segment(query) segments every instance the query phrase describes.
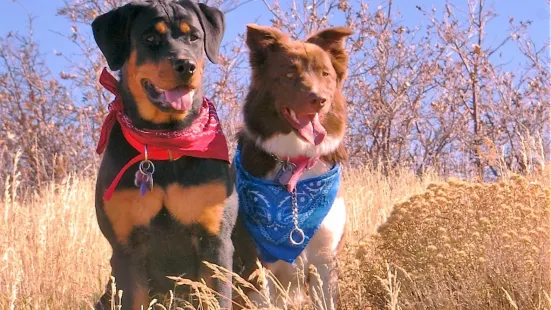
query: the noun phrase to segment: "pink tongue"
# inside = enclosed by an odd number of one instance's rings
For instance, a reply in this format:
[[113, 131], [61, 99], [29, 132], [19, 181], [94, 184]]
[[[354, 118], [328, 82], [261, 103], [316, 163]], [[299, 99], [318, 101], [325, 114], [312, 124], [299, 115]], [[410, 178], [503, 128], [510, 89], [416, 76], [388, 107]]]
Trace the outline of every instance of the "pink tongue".
[[172, 108], [182, 111], [190, 110], [192, 105], [194, 95], [194, 91], [186, 88], [179, 88], [171, 90], [165, 90], [164, 92], [166, 100], [168, 101]]
[[299, 127], [301, 127], [297, 129], [301, 136], [309, 142], [315, 145], [319, 145], [324, 139], [327, 133], [324, 127], [320, 123], [318, 114], [317, 113], [313, 115], [297, 115], [296, 117], [299, 123]]

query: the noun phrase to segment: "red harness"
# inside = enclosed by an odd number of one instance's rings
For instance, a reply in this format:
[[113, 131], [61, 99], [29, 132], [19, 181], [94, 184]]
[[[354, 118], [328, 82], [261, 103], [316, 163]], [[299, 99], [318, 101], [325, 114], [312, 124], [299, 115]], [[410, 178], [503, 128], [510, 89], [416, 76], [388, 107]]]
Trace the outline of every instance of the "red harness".
[[176, 160], [183, 156], [224, 160], [229, 162], [228, 145], [214, 106], [207, 98], [203, 97], [203, 102], [198, 116], [189, 127], [178, 131], [154, 130], [145, 130], [134, 127], [130, 119], [124, 113], [123, 103], [118, 91], [116, 79], [104, 67], [99, 81], [105, 88], [115, 95], [115, 99], [109, 105], [109, 112], [103, 124], [96, 152], [101, 155], [107, 146], [109, 135], [116, 120], [120, 125], [124, 136], [127, 141], [139, 154], [133, 158], [120, 170], [103, 196], [103, 200], [109, 200], [123, 175], [133, 165], [144, 160]]

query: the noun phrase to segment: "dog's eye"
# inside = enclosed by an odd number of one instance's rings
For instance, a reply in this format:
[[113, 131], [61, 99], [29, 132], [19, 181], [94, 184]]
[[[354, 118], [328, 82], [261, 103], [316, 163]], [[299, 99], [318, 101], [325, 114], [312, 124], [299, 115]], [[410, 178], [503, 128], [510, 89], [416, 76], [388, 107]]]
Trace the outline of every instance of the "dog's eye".
[[325, 71], [321, 74], [325, 77], [329, 76], [329, 73], [326, 71]]
[[294, 78], [295, 76], [295, 74], [293, 73], [287, 73], [286, 76], [288, 78]]
[[155, 45], [159, 44], [159, 40], [158, 36], [154, 35], [150, 35], [145, 37], [145, 40], [148, 44]]
[[190, 41], [193, 41], [191, 42], [198, 40], [198, 36], [196, 35], [192, 35], [194, 34], [190, 35]]

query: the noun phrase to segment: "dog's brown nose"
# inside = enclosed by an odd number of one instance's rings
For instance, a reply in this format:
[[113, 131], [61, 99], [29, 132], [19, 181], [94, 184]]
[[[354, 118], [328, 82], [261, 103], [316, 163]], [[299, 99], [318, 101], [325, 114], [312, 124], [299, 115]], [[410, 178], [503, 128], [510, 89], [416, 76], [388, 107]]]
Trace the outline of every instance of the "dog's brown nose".
[[174, 61], [173, 66], [174, 70], [182, 77], [190, 77], [194, 73], [196, 69], [196, 65], [192, 60], [186, 59], [178, 59]]
[[327, 99], [323, 96], [314, 92], [310, 92], [308, 95], [308, 100], [309, 102], [313, 107], [314, 108], [318, 110], [322, 109], [325, 104], [326, 100]]

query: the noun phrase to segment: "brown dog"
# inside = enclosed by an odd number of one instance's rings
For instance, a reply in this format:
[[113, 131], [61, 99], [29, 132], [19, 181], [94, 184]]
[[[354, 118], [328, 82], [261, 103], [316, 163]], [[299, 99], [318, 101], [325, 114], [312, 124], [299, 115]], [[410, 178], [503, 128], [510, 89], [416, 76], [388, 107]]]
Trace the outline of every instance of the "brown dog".
[[[273, 273], [285, 288], [290, 285], [289, 296], [295, 300], [286, 300], [278, 294], [272, 282], [268, 281], [272, 301], [277, 307], [301, 302], [301, 277], [308, 284], [310, 296], [316, 309], [335, 309], [338, 300], [336, 256], [343, 243], [346, 219], [346, 211], [343, 199], [339, 194], [340, 165], [347, 158], [343, 142], [346, 124], [346, 102], [341, 92], [347, 73], [348, 56], [344, 47], [345, 38], [353, 33], [345, 27], [324, 29], [303, 41], [293, 41], [277, 29], [248, 24], [246, 42], [250, 50], [250, 62], [252, 69], [252, 80], [243, 110], [245, 125], [239, 136], [239, 145], [234, 165], [237, 172], [236, 187], [239, 194], [239, 216], [233, 236], [235, 249], [234, 270], [247, 279], [254, 270], [256, 257]], [[316, 267], [321, 282], [309, 272], [311, 265]], [[250, 291], [250, 297], [258, 302], [261, 297]]]
[[[123, 309], [147, 308], [152, 297], [162, 298], [173, 289], [177, 299], [199, 304], [190, 295], [189, 287], [177, 287], [167, 276], [180, 276], [197, 281], [204, 279], [208, 286], [216, 291], [222, 309], [230, 309], [231, 279], [215, 279], [203, 260], [231, 269], [233, 250], [230, 238], [237, 214], [237, 206], [228, 157], [227, 145], [213, 105], [203, 95], [202, 75], [206, 55], [211, 62], [216, 63], [225, 25], [223, 13], [215, 8], [189, 0], [173, 1], [134, 1], [97, 17], [92, 24], [94, 37], [112, 70], [120, 70], [119, 82], [105, 71], [99, 81], [116, 96], [104, 125], [97, 153], [104, 153], [96, 184], [96, 213], [100, 229], [112, 247], [111, 267], [118, 289], [123, 290], [122, 301]], [[110, 283], [97, 305], [95, 309], [112, 309]]]

